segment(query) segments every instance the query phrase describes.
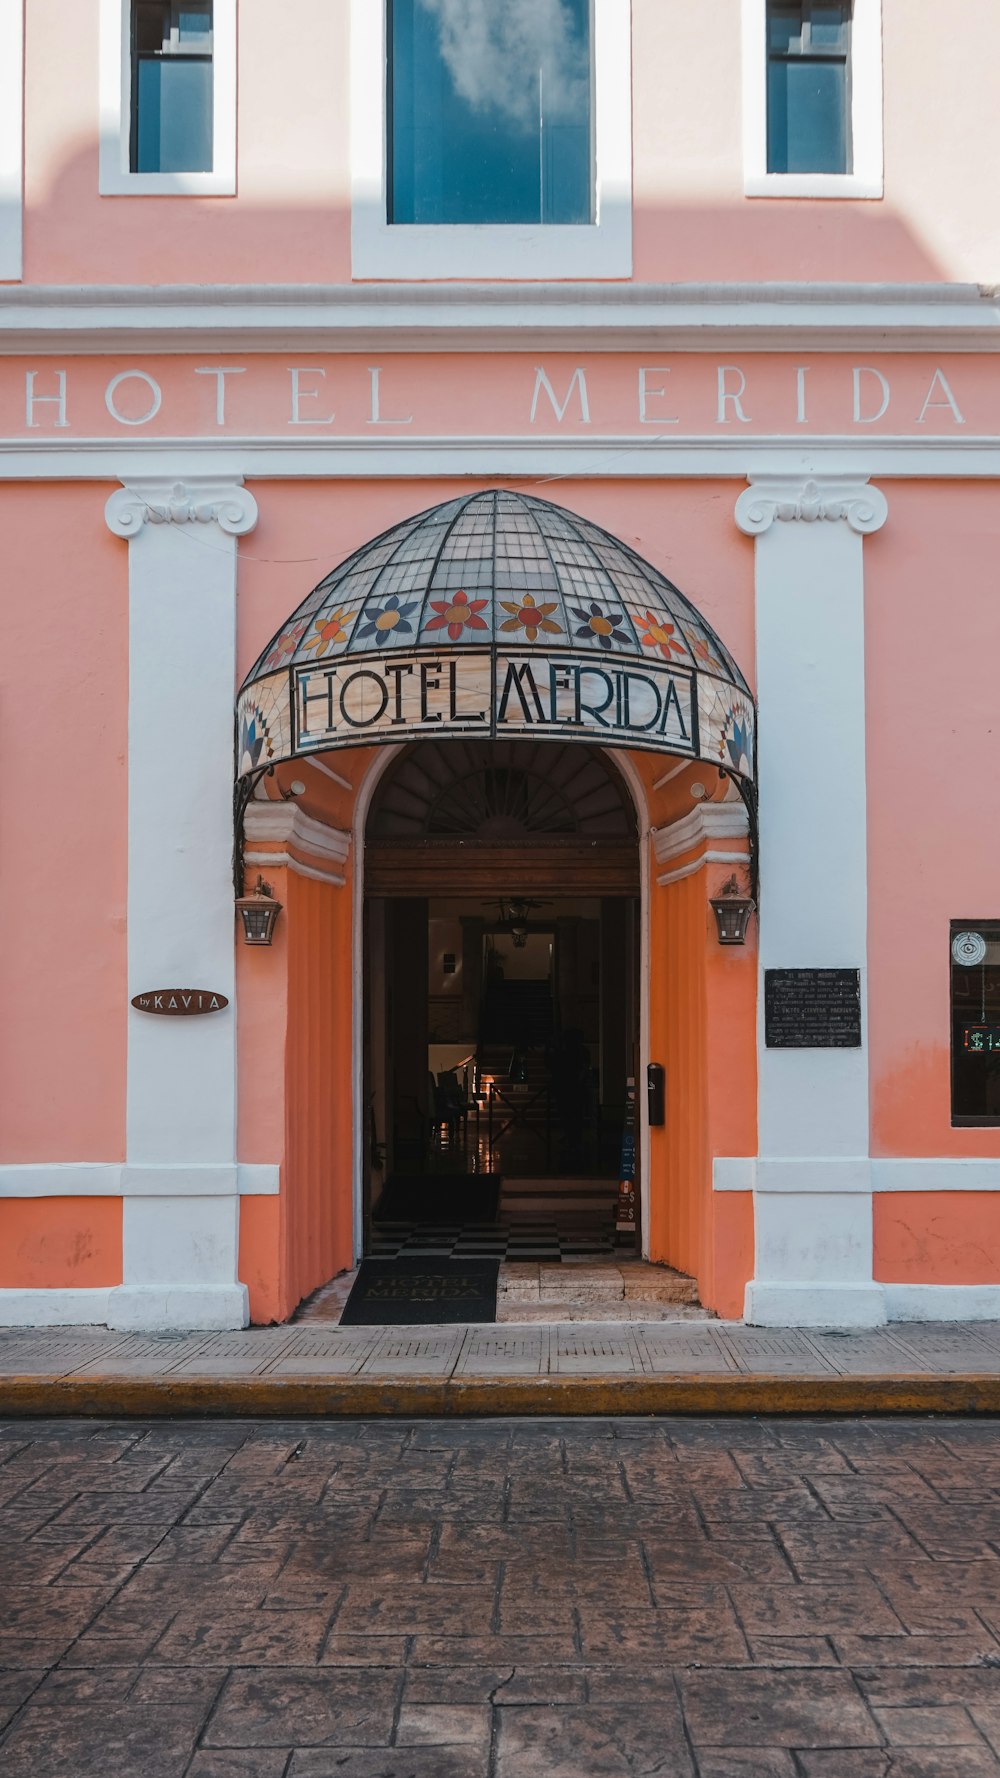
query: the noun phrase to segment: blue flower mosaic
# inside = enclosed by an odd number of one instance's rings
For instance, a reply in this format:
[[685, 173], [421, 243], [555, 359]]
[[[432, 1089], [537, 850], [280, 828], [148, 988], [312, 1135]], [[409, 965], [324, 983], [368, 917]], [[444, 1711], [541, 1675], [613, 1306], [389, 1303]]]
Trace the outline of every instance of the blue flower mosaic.
[[625, 641], [627, 634], [623, 629], [619, 634], [619, 626], [624, 625], [624, 612], [606, 609], [596, 602], [591, 601], [588, 609], [571, 607], [571, 614], [579, 623], [573, 634], [577, 639], [595, 639], [600, 647], [610, 650], [614, 642]]
[[356, 638], [368, 638], [373, 636], [377, 645], [381, 647], [398, 631], [401, 635], [413, 635], [415, 626], [409, 619], [420, 603], [416, 600], [401, 604], [397, 596], [389, 596], [380, 608], [369, 607], [364, 611], [363, 622], [355, 633]]

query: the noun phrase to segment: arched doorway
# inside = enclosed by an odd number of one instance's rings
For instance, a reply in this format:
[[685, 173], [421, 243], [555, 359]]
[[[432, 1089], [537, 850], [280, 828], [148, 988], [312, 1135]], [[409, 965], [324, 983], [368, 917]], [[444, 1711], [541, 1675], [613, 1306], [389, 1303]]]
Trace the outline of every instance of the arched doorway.
[[[716, 1262], [720, 1216], [711, 1203], [713, 1155], [750, 1151], [754, 1060], [753, 971], [719, 954], [709, 903], [735, 865], [750, 888], [754, 883], [756, 708], [746, 680], [711, 626], [659, 571], [595, 524], [550, 503], [502, 489], [464, 495], [402, 521], [328, 574], [278, 631], [245, 680], [237, 705], [236, 874], [243, 887], [243, 817], [252, 805], [257, 848], [247, 862], [273, 864], [286, 908], [290, 971], [276, 1009], [295, 1041], [285, 1040], [284, 1159], [278, 1241], [292, 1301], [363, 1250], [375, 1151], [409, 1145], [415, 1172], [426, 1162], [433, 1112], [430, 1001], [445, 995], [443, 957], [461, 957], [465, 979], [477, 979], [481, 1014], [488, 938], [493, 953], [521, 965], [551, 928], [550, 1000], [560, 921], [597, 919], [605, 984], [642, 977], [616, 1038], [600, 1033], [581, 1041], [603, 1120], [604, 1051], [639, 1043], [637, 1087], [648, 1061], [667, 1067], [667, 1116], [652, 1132], [639, 1093], [639, 1148], [650, 1193], [649, 1254], [693, 1273]], [[372, 1127], [373, 1052], [388, 1050], [377, 1004], [364, 1017], [365, 927], [381, 902], [381, 981], [399, 956], [424, 1009], [405, 1065], [411, 1084], [408, 1132], [385, 1083]], [[423, 963], [429, 962], [432, 920], [482, 921], [465, 976], [466, 944], [457, 938], [436, 948], [443, 960], [436, 997]], [[720, 1113], [718, 1059], [739, 1044], [739, 1112]], [[584, 911], [561, 905], [568, 900], [567, 857], [589, 861]], [[482, 1032], [462, 1026], [454, 1061], [474, 1066]], [[612, 1140], [585, 1121], [595, 1178]], [[287, 800], [308, 785], [298, 851]], [[260, 796], [283, 804], [262, 826]], [[569, 1023], [562, 1005], [550, 1008], [551, 1027]], [[514, 925], [526, 927], [524, 947], [514, 945]]]
[[612, 1249], [628, 1083], [636, 1077], [640, 1024], [638, 831], [632, 799], [611, 759], [595, 747], [554, 742], [416, 741], [395, 759], [375, 790], [365, 833], [366, 994], [365, 1005], [366, 1140], [364, 1217], [366, 1248], [404, 1252], [429, 1240], [482, 1249], [484, 1221], [523, 1257], [598, 1254]]

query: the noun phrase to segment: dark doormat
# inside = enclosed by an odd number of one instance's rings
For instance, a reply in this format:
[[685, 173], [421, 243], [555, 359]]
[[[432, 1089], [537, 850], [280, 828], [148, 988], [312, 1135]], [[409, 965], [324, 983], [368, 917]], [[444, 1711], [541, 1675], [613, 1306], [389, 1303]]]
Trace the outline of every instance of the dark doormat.
[[500, 1174], [456, 1174], [427, 1172], [418, 1174], [393, 1174], [387, 1181], [372, 1213], [373, 1221], [446, 1223], [495, 1222], [497, 1214], [501, 1183]]
[[499, 1259], [440, 1259], [428, 1258], [364, 1259], [341, 1318], [341, 1325], [400, 1325], [452, 1323], [495, 1323]]

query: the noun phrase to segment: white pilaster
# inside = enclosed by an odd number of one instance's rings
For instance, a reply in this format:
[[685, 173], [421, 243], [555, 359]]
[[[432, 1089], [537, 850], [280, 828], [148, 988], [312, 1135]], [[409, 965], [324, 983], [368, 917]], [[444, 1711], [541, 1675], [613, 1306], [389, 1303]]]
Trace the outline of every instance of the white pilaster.
[[[108, 1322], [123, 1329], [243, 1327], [248, 1317], [246, 1288], [237, 1282], [236, 1076], [233, 891], [231, 865], [237, 537], [252, 530], [258, 513], [253, 498], [237, 481], [194, 477], [182, 484], [138, 478], [110, 496], [105, 512], [110, 529], [129, 542], [128, 994], [164, 987], [209, 988], [229, 997], [227, 1010], [195, 1018], [165, 1018], [128, 1010], [127, 1165], [158, 1170], [159, 1194], [124, 1200], [124, 1284], [110, 1292]], [[200, 1194], [190, 1189], [201, 1170], [228, 1168], [233, 1190]]]
[[[884, 1290], [873, 1281], [866, 988], [867, 899], [863, 538], [885, 523], [885, 497], [862, 476], [802, 478], [759, 475], [736, 501], [736, 522], [755, 539], [760, 811], [759, 1155], [755, 1193], [756, 1273], [746, 1292], [746, 1319], [769, 1325], [875, 1325], [885, 1320]], [[855, 1049], [767, 1049], [764, 1042], [763, 971], [773, 967], [860, 968], [862, 988], [862, 1046]]]

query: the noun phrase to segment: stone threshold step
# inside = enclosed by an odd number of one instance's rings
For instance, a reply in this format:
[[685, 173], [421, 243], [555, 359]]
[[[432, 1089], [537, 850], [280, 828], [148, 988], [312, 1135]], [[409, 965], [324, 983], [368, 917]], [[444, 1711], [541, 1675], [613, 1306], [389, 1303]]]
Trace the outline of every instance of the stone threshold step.
[[498, 1325], [511, 1326], [519, 1323], [535, 1325], [568, 1322], [649, 1322], [712, 1321], [716, 1319], [713, 1313], [697, 1304], [616, 1301], [604, 1303], [591, 1301], [579, 1304], [564, 1301], [540, 1302], [505, 1301], [498, 1296], [496, 1321]]
[[698, 1305], [696, 1280], [669, 1268], [635, 1260], [609, 1258], [600, 1262], [566, 1260], [555, 1265], [540, 1261], [502, 1261], [498, 1279], [498, 1305], [516, 1303], [526, 1305], [565, 1306], [642, 1304], [651, 1305]]

